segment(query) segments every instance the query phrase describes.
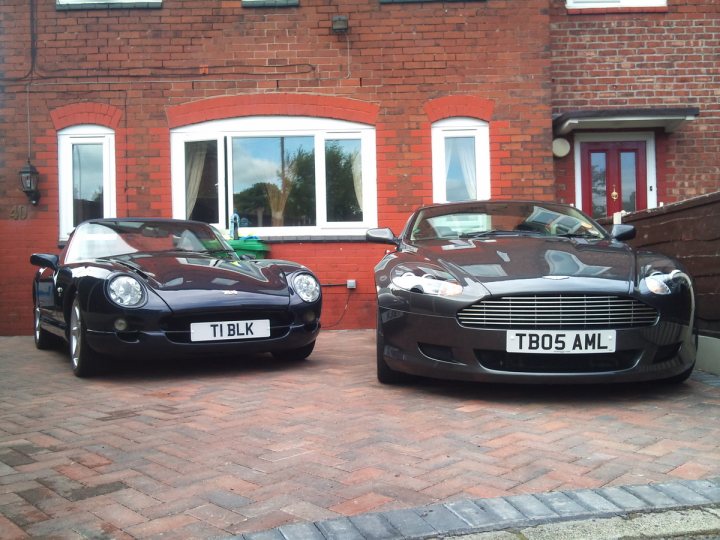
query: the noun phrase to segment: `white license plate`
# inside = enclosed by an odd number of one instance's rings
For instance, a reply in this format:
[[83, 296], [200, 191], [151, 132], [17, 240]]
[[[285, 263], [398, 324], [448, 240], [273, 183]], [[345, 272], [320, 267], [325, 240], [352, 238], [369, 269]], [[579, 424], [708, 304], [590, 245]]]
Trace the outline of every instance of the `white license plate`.
[[191, 341], [212, 341], [263, 338], [270, 336], [270, 320], [251, 320], [249, 321], [225, 321], [215, 322], [193, 323], [190, 325]]
[[600, 331], [508, 331], [506, 339], [506, 352], [533, 353], [557, 353], [572, 354], [595, 353], [611, 353], [616, 351], [616, 332], [612, 330], [604, 330]]

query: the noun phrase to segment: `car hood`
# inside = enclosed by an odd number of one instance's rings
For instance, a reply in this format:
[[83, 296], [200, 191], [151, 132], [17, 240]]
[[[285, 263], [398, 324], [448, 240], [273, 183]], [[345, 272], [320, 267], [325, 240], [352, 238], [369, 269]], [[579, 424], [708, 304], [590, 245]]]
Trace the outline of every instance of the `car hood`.
[[287, 305], [289, 301], [289, 289], [283, 270], [268, 261], [251, 261], [216, 258], [199, 254], [163, 253], [149, 255], [143, 254], [125, 255], [111, 259], [115, 266], [142, 276], [150, 288], [154, 290], [173, 310], [192, 309], [204, 304], [219, 308], [235, 306], [239, 304]]
[[422, 259], [433, 261], [455, 277], [461, 283], [481, 283], [493, 294], [510, 292], [518, 280], [536, 280], [542, 277], [546, 288], [557, 288], [553, 283], [561, 280], [576, 287], [588, 282], [588, 278], [602, 280], [608, 288], [626, 290], [634, 284], [636, 269], [635, 253], [628, 245], [616, 241], [558, 237], [500, 236], [486, 239], [457, 239], [425, 244], [416, 251], [412, 246], [409, 251], [415, 251], [413, 258], [423, 255]]

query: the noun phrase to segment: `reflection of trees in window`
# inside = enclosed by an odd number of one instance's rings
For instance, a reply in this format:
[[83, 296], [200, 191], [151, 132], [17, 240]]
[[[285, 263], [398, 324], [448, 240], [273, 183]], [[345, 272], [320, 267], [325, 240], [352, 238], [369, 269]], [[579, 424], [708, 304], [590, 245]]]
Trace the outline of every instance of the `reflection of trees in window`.
[[315, 208], [315, 178], [314, 151], [300, 147], [292, 154], [283, 150], [280, 170], [276, 171], [276, 182], [256, 182], [250, 187], [234, 194], [233, 200], [235, 208], [242, 218], [246, 218], [251, 226], [287, 226], [316, 225]]
[[326, 173], [326, 188], [327, 220], [333, 222], [345, 222], [362, 221], [363, 217], [362, 204], [362, 182], [360, 162], [360, 140], [334, 140], [327, 141], [325, 151]]

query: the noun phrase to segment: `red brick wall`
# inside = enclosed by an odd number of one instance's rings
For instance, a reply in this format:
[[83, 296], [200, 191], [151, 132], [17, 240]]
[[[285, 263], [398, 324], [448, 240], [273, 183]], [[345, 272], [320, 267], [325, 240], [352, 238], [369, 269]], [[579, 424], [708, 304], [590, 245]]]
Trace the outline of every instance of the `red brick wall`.
[[[199, 120], [198, 115], [179, 120], [172, 112], [192, 103], [193, 116], [205, 105], [213, 107], [224, 99], [242, 99], [248, 109], [261, 111], [268, 102], [285, 102], [284, 114], [300, 114], [320, 97], [346, 99], [376, 113], [379, 224], [399, 231], [416, 205], [432, 201], [430, 127], [433, 121], [456, 113], [490, 122], [492, 194], [497, 197], [554, 198], [552, 161], [548, 150], [551, 138], [550, 36], [547, 0], [393, 4], [339, 0], [330, 4], [320, 0], [302, 0], [298, 8], [243, 8], [239, 0], [164, 0], [162, 10], [114, 10], [56, 11], [54, 0], [36, 0], [36, 56], [31, 64], [30, 1], [4, 0], [0, 15], [0, 121], [0, 165], [0, 232], [7, 240], [0, 247], [6, 293], [0, 298], [0, 334], [28, 333], [31, 328], [30, 284], [34, 269], [26, 262], [31, 251], [54, 251], [58, 236], [57, 179], [57, 121], [69, 111], [78, 119], [95, 114], [116, 125], [117, 205], [119, 215], [171, 215], [169, 127]], [[337, 328], [374, 325], [371, 272], [383, 248], [355, 243], [292, 245], [272, 244], [272, 254], [303, 261], [310, 250], [314, 255], [309, 264], [325, 281], [358, 279], [347, 312]], [[17, 187], [17, 175], [27, 156], [26, 107], [28, 101], [32, 134], [31, 160], [41, 173], [42, 201], [32, 208]], [[326, 325], [340, 317], [346, 303], [346, 288], [331, 288], [326, 296]], [[329, 30], [332, 15], [348, 15], [350, 29], [347, 35], [335, 35]], [[343, 100], [338, 115], [347, 119], [354, 114]], [[17, 206], [26, 207], [27, 218], [15, 220]]]
[[[564, 7], [566, 0], [551, 0], [551, 33], [553, 92], [552, 107], [555, 114], [574, 110], [631, 107], [643, 108], [662, 107], [700, 107], [700, 117], [687, 123], [671, 136], [661, 133], [657, 136], [658, 192], [659, 201], [670, 202], [720, 190], [720, 63], [717, 58], [720, 35], [720, 2], [713, 0], [668, 0], [668, 8], [649, 10], [576, 10], [569, 14]], [[566, 185], [572, 190], [572, 155], [556, 162], [555, 170], [559, 185]]]

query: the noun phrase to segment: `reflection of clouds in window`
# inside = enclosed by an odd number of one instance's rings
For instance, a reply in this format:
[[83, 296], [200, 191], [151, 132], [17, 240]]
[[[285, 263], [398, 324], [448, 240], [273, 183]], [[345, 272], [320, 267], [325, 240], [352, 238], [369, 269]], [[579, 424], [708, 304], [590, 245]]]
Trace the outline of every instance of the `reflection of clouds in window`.
[[270, 182], [279, 183], [278, 172], [280, 168], [280, 161], [279, 148], [274, 148], [266, 141], [277, 141], [277, 139], [233, 139], [233, 176], [236, 180], [236, 193], [240, 186], [249, 187], [259, 182]]

